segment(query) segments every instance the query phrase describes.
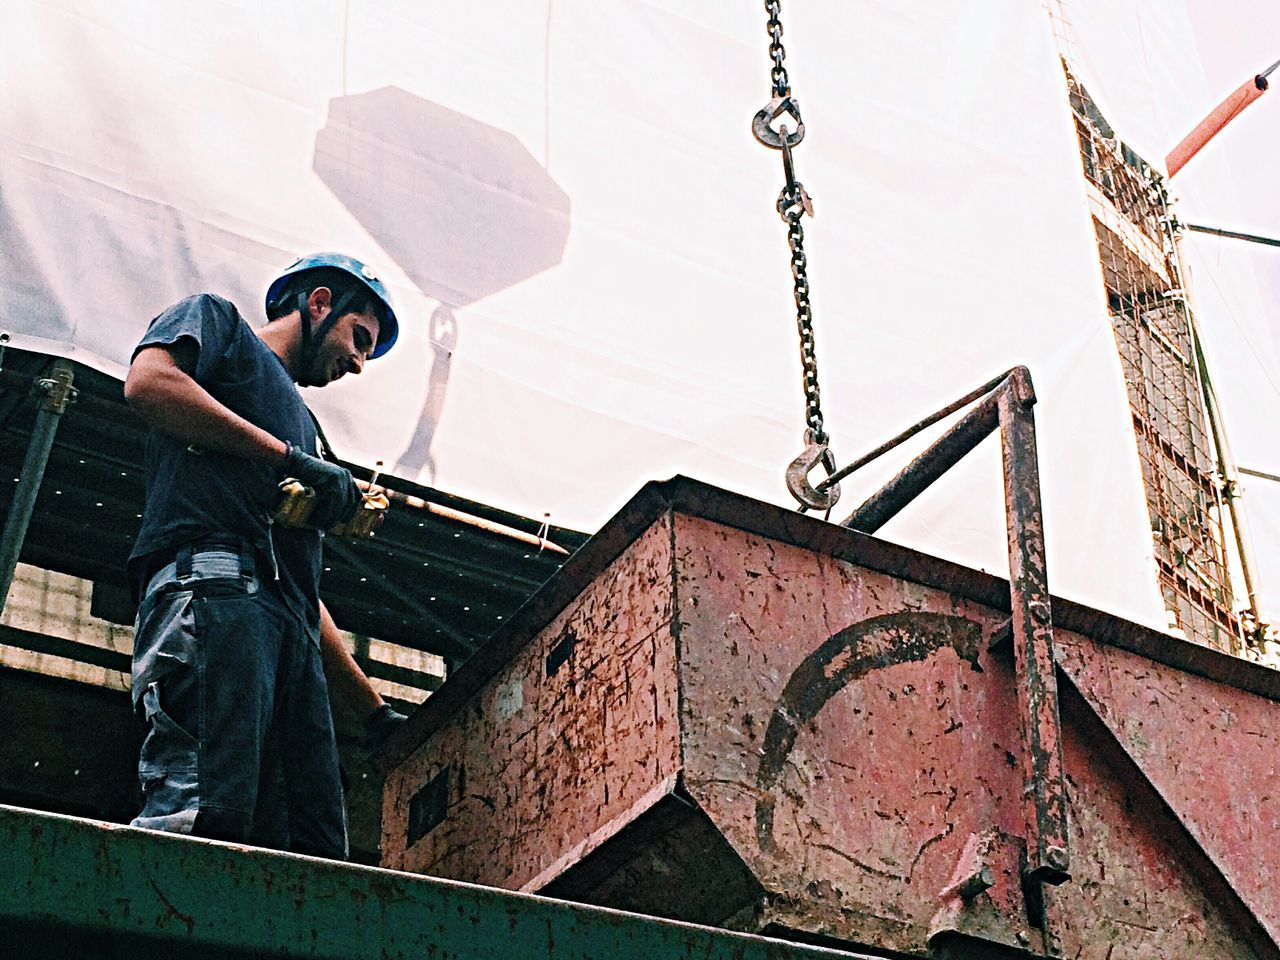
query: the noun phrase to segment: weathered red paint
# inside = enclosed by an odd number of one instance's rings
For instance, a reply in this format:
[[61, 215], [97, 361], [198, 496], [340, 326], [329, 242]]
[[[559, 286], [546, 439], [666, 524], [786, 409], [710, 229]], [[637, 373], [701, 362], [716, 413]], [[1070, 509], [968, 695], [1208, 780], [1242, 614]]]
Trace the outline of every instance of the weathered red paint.
[[[1280, 942], [1280, 858], [1275, 841], [1280, 834], [1280, 711], [1274, 699], [1197, 673], [1174, 669], [1138, 654], [1073, 633], [1059, 633], [1059, 665], [1133, 766], [1135, 779], [1169, 806], [1195, 843], [1209, 853], [1227, 883], [1253, 911], [1272, 939]], [[1218, 651], [1196, 648], [1207, 659], [1203, 666], [1222, 677], [1238, 669], [1243, 662]]]
[[[627, 575], [601, 578], [533, 638], [455, 723], [438, 732], [385, 786], [384, 865], [518, 890], [536, 890], [652, 803], [654, 788], [673, 780], [679, 769], [678, 725], [673, 646], [660, 632], [671, 620], [670, 532], [658, 523], [632, 544], [617, 564]], [[448, 817], [407, 852], [405, 829], [413, 795], [443, 772], [448, 786]]]
[[[445, 685], [409, 725], [422, 738], [388, 776], [383, 845], [386, 866], [658, 912], [741, 928], [822, 937], [920, 956], [942, 949], [1005, 947], [1037, 956], [1275, 957], [1278, 909], [1273, 892], [1280, 854], [1265, 838], [1280, 830], [1273, 731], [1280, 730], [1280, 684], [1263, 668], [1197, 660], [1179, 641], [1055, 600], [1063, 701], [1061, 746], [1071, 878], [1057, 888], [1022, 883], [1029, 849], [1019, 682], [1008, 648], [989, 645], [1009, 619], [1009, 584], [854, 533], [685, 481], [638, 496], [491, 647], [493, 655]], [[408, 844], [408, 805], [444, 769], [455, 771], [442, 821]], [[1248, 815], [1229, 813], [1225, 787], [1208, 802], [1198, 793], [1211, 783], [1238, 783]], [[1206, 676], [1192, 676], [1172, 663], [1194, 661]], [[1174, 731], [1200, 726], [1183, 745]], [[1150, 658], [1120, 647], [1152, 648]]]
[[1029, 802], [1027, 808], [1028, 876], [1035, 880], [1057, 884], [1069, 879], [1066, 798], [1061, 749], [1051, 607], [1046, 562], [1033, 410], [1034, 394], [1028, 371], [1021, 367], [1013, 369], [1005, 387], [998, 392], [1009, 557], [1010, 561], [1011, 623], [1024, 746], [1022, 757]]
[[[857, 509], [843, 525], [872, 534], [997, 429], [1001, 437], [1009, 564], [1010, 608], [1009, 632], [1014, 647], [1023, 735], [1022, 757], [1027, 794], [1026, 833], [1030, 843], [1025, 871], [1028, 880], [1058, 884], [1069, 878], [1066, 813], [1053, 650], [1053, 628], [1047, 574], [1033, 408], [1036, 399], [1029, 371], [1019, 365], [985, 387], [986, 394], [965, 416]], [[875, 451], [882, 453], [913, 434], [914, 427]], [[974, 393], [943, 410], [952, 412], [981, 394]], [[932, 416], [916, 427], [933, 422]]]

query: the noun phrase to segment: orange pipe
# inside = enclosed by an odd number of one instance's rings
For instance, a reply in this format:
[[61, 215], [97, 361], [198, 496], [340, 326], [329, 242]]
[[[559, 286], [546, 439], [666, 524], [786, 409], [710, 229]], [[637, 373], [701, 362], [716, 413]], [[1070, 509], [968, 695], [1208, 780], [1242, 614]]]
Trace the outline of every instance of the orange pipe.
[[[415, 509], [424, 509], [434, 515], [516, 540], [561, 555], [569, 556], [570, 551], [542, 536], [533, 534], [448, 507], [428, 501], [420, 497], [402, 493], [382, 486], [378, 489], [391, 500]], [[375, 488], [372, 483], [356, 478], [356, 485], [367, 492]]]
[[1269, 85], [1265, 75], [1260, 74], [1245, 82], [1222, 102], [1169, 153], [1166, 159], [1166, 166], [1169, 177], [1173, 177], [1190, 160], [1218, 133], [1247, 107], [1263, 95]]

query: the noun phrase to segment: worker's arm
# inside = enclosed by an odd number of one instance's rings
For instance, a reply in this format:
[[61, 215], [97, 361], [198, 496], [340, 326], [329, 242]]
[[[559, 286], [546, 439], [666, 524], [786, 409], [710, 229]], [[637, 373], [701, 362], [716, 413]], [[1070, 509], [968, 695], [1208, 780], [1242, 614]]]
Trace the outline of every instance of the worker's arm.
[[124, 396], [150, 426], [201, 448], [266, 462], [311, 486], [319, 496], [308, 522], [324, 530], [350, 519], [360, 507], [361, 495], [348, 469], [319, 459], [288, 444], [230, 410], [206, 391], [193, 377], [199, 351], [193, 339], [181, 338], [169, 344], [144, 346], [136, 353], [125, 383]]
[[326, 607], [320, 603], [321, 658], [331, 697], [360, 718], [365, 749], [371, 753], [378, 753], [404, 724], [408, 718], [385, 702], [347, 649], [340, 633]]
[[203, 448], [282, 465], [287, 452], [287, 444], [236, 414], [209, 394], [192, 376], [196, 366], [198, 348], [193, 340], [185, 338], [171, 344], [147, 346], [139, 350], [131, 363], [124, 388], [124, 397], [149, 426]]
[[332, 697], [358, 717], [366, 718], [385, 703], [347, 648], [339, 630], [322, 601], [320, 607], [320, 648], [324, 670]]

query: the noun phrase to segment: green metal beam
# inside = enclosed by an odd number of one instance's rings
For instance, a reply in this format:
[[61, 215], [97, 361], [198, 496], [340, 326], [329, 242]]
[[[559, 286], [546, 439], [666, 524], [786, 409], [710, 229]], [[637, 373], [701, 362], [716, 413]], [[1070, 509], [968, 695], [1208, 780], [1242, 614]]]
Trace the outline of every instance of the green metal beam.
[[3, 954], [10, 960], [56, 956], [153, 958], [294, 957], [375, 960], [502, 958], [506, 960], [613, 960], [693, 957], [709, 960], [849, 960], [853, 954], [424, 877], [0, 806], [0, 877], [0, 929], [5, 930]]

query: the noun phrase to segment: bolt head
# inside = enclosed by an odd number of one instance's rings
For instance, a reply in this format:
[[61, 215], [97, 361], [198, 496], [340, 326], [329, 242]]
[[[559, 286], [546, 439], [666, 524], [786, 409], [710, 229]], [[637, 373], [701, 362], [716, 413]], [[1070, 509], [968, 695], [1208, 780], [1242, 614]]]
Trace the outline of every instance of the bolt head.
[[1050, 845], [1045, 851], [1045, 864], [1056, 871], [1064, 872], [1068, 869], [1069, 861], [1068, 853], [1063, 847]]

